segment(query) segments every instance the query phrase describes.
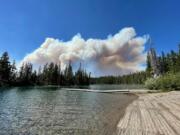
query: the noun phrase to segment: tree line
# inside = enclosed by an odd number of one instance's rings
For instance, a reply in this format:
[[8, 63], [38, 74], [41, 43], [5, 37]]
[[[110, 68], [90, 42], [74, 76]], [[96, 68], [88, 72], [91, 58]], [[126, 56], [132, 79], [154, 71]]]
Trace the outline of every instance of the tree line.
[[[161, 55], [157, 57], [157, 64], [159, 75], [158, 77], [154, 77], [148, 78], [145, 82], [145, 86], [149, 89], [154, 89], [166, 91], [167, 90], [180, 90], [180, 46], [179, 44], [179, 48], [177, 52], [176, 52], [172, 50], [168, 53], [166, 55], [163, 51]], [[148, 57], [147, 62], [148, 60], [147, 67], [147, 72], [151, 73], [152, 71], [153, 73], [153, 68], [151, 62], [151, 61]]]
[[90, 79], [93, 81], [90, 81], [94, 84], [143, 84], [146, 79], [150, 76], [149, 73], [148, 73], [145, 71], [140, 71], [142, 72], [131, 73], [127, 75], [117, 76], [104, 76]]
[[[172, 50], [168, 53], [166, 55], [163, 51], [160, 56], [157, 56], [157, 66], [161, 76], [162, 75], [163, 75], [167, 73], [175, 73], [180, 72], [180, 45], [178, 46], [178, 50], [177, 52]], [[149, 56], [147, 56], [147, 67], [146, 71], [148, 72], [152, 72], [153, 68], [151, 64], [150, 64], [151, 62]]]
[[67, 67], [63, 71], [60, 64], [53, 63], [53, 62], [45, 64], [42, 68], [41, 65], [38, 70], [34, 70], [32, 64], [30, 63], [26, 63], [22, 64], [22, 65], [18, 71], [16, 67], [15, 60], [11, 63], [9, 59], [9, 56], [7, 52], [4, 52], [0, 58], [0, 86], [19, 86], [38, 85], [59, 85], [64, 86], [69, 85], [67, 86], [74, 85], [89, 85], [90, 81], [90, 73], [88, 73], [82, 68], [81, 64], [76, 72], [73, 72], [72, 66], [70, 61]]

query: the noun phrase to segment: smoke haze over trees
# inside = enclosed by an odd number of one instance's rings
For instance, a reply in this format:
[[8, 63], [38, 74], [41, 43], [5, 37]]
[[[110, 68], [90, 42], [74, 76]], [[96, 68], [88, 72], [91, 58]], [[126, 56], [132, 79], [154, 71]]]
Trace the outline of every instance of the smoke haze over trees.
[[[19, 70], [16, 69], [16, 65], [14, 60], [12, 63], [9, 60], [9, 56], [7, 52], [4, 52], [0, 58], [0, 86], [13, 86], [34, 85], [59, 85], [63, 86], [80, 85], [99, 84], [143, 84], [147, 79], [152, 77], [153, 72], [153, 68], [151, 64], [151, 61], [148, 54], [147, 57], [147, 66], [145, 71], [142, 71], [129, 74], [120, 76], [111, 76], [91, 77], [90, 73], [86, 73], [88, 72], [83, 68], [82, 67], [81, 62], [78, 69], [76, 72], [74, 72], [71, 64], [70, 60], [69, 63], [63, 71], [61, 68], [61, 64], [56, 64], [52, 62], [48, 64], [48, 63], [36, 70], [33, 69], [33, 65], [30, 63], [23, 63]], [[162, 76], [168, 74], [174, 74], [180, 72], [180, 44], [179, 46], [179, 50], [176, 52], [172, 50], [171, 52], [166, 54], [162, 51], [162, 55], [157, 57], [157, 62], [159, 70], [159, 71]]]
[[0, 86], [17, 86], [36, 85], [60, 85], [64, 86], [69, 85], [67, 86], [76, 85], [88, 85], [90, 82], [90, 72], [89, 74], [81, 67], [81, 63], [79, 68], [74, 74], [70, 61], [69, 63], [65, 70], [61, 70], [61, 65], [52, 63], [46, 64], [41, 68], [40, 66], [38, 70], [39, 71], [33, 70], [33, 65], [30, 63], [23, 63], [19, 70], [16, 69], [15, 62], [11, 63], [9, 60], [9, 56], [7, 52], [4, 52], [1, 57], [0, 60]]
[[[154, 69], [149, 55], [147, 55], [146, 70], [144, 71], [133, 73], [127, 75], [119, 76], [105, 76], [91, 79], [94, 81], [92, 81], [93, 83], [110, 84], [144, 84], [144, 83], [148, 78], [152, 78], [154, 73]], [[180, 72], [180, 44], [179, 46], [179, 50], [176, 52], [172, 50], [171, 49], [170, 53], [165, 54], [164, 52], [159, 56], [157, 56], [157, 66], [161, 76], [168, 74], [175, 74], [179, 72]], [[170, 76], [172, 75], [168, 75], [168, 77]], [[171, 82], [168, 82], [166, 83], [170, 83]], [[172, 83], [176, 83], [174, 82], [173, 82]]]

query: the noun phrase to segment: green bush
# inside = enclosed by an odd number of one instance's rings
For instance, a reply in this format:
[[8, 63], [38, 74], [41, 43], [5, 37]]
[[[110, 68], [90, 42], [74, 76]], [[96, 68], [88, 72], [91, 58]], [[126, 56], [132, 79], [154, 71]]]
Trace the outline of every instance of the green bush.
[[155, 81], [158, 80], [153, 78], [148, 78], [145, 82], [145, 87], [149, 89], [156, 89], [156, 85], [155, 87], [156, 83]]
[[149, 89], [160, 90], [180, 90], [180, 73], [172, 74], [173, 73], [169, 73], [167, 74], [166, 74], [157, 78], [151, 78], [147, 79], [145, 83], [145, 87]]

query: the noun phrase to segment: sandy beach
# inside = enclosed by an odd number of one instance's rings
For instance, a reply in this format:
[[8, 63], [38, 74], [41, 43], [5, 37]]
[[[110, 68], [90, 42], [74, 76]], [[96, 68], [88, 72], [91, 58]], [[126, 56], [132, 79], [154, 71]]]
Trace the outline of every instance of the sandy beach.
[[118, 131], [117, 132], [118, 135], [179, 135], [180, 133], [180, 92], [178, 91], [173, 91], [171, 92], [162, 93], [142, 94], [138, 94], [138, 99], [134, 100], [126, 109], [125, 114], [119, 122], [117, 126]]

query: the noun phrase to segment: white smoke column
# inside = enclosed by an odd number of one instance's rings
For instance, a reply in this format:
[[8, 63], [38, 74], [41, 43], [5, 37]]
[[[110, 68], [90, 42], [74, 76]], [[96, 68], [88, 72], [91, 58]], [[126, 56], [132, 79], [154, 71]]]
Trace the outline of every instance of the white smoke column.
[[57, 39], [50, 38], [46, 38], [45, 42], [41, 46], [31, 53], [24, 57], [23, 62], [30, 62], [35, 65], [41, 65], [52, 62], [57, 63], [61, 63], [63, 69], [71, 59], [72, 65], [76, 65], [82, 62], [84, 67], [96, 75], [120, 75], [138, 71], [143, 69], [143, 65], [146, 60], [145, 44], [147, 40], [147, 36], [140, 37], [136, 37], [136, 33], [133, 27], [127, 27], [129, 28], [124, 28], [118, 33], [113, 36], [110, 36], [106, 39], [90, 39], [84, 40], [80, 34], [75, 35], [70, 41], [64, 42]]

